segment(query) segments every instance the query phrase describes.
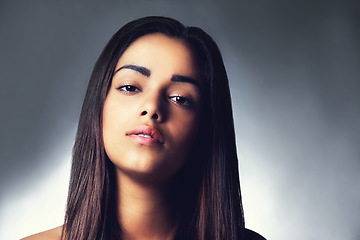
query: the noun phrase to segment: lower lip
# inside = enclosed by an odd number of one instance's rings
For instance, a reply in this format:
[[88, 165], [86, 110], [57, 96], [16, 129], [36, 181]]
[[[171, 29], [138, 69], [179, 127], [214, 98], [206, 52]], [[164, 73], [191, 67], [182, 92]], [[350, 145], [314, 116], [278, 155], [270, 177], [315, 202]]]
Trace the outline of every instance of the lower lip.
[[139, 144], [146, 145], [151, 146], [149, 145], [159, 144], [160, 142], [153, 138], [150, 138], [137, 135], [129, 135], [132, 139], [139, 143]]

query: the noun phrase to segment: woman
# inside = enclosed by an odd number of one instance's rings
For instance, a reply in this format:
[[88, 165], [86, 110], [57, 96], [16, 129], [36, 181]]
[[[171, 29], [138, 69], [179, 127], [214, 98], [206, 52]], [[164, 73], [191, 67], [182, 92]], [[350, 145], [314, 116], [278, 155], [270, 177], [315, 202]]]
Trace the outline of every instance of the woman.
[[238, 239], [263, 239], [261, 236], [245, 228], [241, 199], [237, 158], [230, 95], [227, 77], [221, 55], [215, 42], [201, 29], [194, 27], [185, 27], [175, 20], [163, 17], [147, 17], [130, 22], [123, 27], [112, 37], [100, 56], [95, 66], [89, 83], [80, 118], [74, 150], [68, 200], [64, 226], [35, 235], [28, 239]]

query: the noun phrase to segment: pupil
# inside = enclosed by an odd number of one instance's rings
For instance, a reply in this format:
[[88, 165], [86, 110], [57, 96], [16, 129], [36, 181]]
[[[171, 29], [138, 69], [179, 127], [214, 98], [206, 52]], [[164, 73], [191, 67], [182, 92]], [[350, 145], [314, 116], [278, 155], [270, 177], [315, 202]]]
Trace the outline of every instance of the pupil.
[[185, 99], [179, 96], [177, 96], [176, 100], [180, 103], [184, 103], [185, 101]]

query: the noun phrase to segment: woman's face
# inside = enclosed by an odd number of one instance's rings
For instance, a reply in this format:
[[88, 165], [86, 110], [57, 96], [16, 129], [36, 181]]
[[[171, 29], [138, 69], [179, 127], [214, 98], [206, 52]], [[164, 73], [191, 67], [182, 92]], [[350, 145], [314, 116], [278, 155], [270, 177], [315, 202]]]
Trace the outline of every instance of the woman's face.
[[130, 45], [120, 58], [117, 64], [115, 73], [103, 108], [103, 135], [105, 150], [109, 158], [118, 169], [118, 173], [150, 180], [161, 181], [169, 179], [182, 167], [188, 156], [195, 139], [199, 122], [201, 104], [200, 85], [193, 57], [188, 47], [178, 39], [170, 38], [162, 34], [157, 33], [143, 36]]

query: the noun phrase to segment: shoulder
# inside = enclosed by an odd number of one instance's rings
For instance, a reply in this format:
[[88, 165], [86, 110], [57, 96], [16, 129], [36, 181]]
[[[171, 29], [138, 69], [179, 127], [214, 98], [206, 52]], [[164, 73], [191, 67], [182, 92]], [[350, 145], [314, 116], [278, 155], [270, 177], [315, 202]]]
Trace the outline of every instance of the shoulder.
[[60, 240], [61, 238], [62, 226], [60, 226], [55, 228], [42, 232], [26, 237], [20, 240]]
[[264, 237], [257, 233], [249, 229], [245, 229], [245, 240], [267, 240]]

